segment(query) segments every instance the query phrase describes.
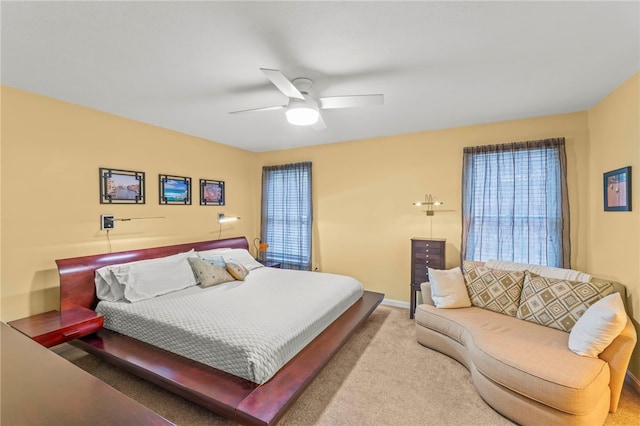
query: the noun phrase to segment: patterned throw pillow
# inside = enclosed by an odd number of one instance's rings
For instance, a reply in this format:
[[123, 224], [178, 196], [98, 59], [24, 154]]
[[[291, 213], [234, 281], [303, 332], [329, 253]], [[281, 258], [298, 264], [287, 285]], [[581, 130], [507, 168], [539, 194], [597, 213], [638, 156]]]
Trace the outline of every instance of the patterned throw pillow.
[[201, 287], [205, 288], [207, 287], [224, 283], [234, 281], [234, 277], [228, 273], [226, 269], [215, 264], [213, 264], [198, 258], [188, 258], [189, 263], [191, 266], [193, 271], [196, 276]]
[[522, 292], [521, 301], [517, 313], [518, 318], [568, 332], [570, 332], [577, 321], [591, 305], [604, 297], [613, 293], [614, 289], [613, 284], [606, 282], [577, 282], [559, 279], [542, 277], [527, 271]]
[[463, 269], [465, 281], [472, 305], [515, 317], [519, 305], [521, 292], [524, 279], [524, 271], [507, 271], [487, 268], [475, 262], [469, 261], [463, 262]]
[[201, 256], [200, 258], [205, 261], [209, 263], [217, 265], [222, 268], [226, 268], [226, 264], [224, 260], [223, 256], [213, 256], [203, 257]]
[[226, 268], [229, 273], [237, 280], [242, 281], [250, 271], [246, 267], [239, 263], [233, 260], [226, 260]]

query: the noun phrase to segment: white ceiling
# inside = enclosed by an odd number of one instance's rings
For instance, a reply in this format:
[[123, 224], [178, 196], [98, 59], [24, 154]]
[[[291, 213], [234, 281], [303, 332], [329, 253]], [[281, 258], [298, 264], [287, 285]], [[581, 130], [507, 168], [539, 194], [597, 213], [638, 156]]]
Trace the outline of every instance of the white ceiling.
[[[178, 2], [2, 2], [1, 80], [2, 84], [256, 152], [587, 110], [640, 69], [640, 2], [518, 2]], [[328, 129], [321, 131], [287, 124], [283, 110], [230, 116], [229, 111], [285, 104], [287, 100], [260, 72], [259, 67], [280, 69], [288, 78], [311, 77], [317, 96], [385, 93], [384, 106], [322, 111]]]

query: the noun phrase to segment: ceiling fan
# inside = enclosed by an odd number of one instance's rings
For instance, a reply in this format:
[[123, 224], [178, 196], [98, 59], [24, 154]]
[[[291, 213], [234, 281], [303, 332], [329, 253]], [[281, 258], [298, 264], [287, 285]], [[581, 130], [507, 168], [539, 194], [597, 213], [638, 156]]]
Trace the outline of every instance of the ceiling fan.
[[297, 125], [311, 125], [316, 131], [325, 129], [326, 125], [320, 113], [320, 109], [332, 109], [379, 105], [384, 104], [384, 94], [376, 94], [324, 97], [314, 98], [311, 93], [313, 82], [307, 78], [297, 78], [290, 81], [281, 71], [273, 69], [259, 68], [264, 74], [289, 100], [288, 105], [278, 105], [230, 112], [230, 114], [238, 114], [254, 112], [278, 110], [284, 109], [288, 122]]

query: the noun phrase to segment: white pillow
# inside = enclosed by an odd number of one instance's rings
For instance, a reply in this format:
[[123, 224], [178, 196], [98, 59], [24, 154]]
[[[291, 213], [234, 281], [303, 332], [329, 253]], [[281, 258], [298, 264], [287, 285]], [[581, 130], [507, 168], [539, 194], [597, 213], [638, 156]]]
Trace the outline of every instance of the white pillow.
[[609, 346], [612, 342], [622, 331], [626, 327], [627, 317], [623, 302], [619, 293], [614, 293], [601, 299], [589, 307], [585, 312], [578, 320], [570, 332], [568, 344], [569, 349], [579, 355], [585, 356], [596, 357]]
[[223, 252], [227, 252], [233, 249], [229, 248], [218, 248], [216, 249], [212, 249], [201, 251], [196, 252], [197, 254], [201, 259], [207, 257], [218, 256], [222, 255]]
[[174, 291], [180, 290], [197, 284], [195, 276], [186, 258], [196, 257], [195, 251], [191, 251], [156, 259], [152, 259], [135, 262], [129, 264], [115, 265], [111, 266], [111, 272], [117, 281], [124, 289], [124, 299], [130, 302], [137, 302], [151, 298]]
[[114, 302], [124, 299], [124, 288], [113, 275], [111, 270], [113, 266], [106, 266], [95, 270], [95, 276], [96, 294], [99, 300], [110, 301]]
[[471, 302], [467, 290], [462, 272], [459, 266], [449, 270], [445, 270], [429, 269], [429, 281], [431, 284], [431, 296], [435, 306], [438, 308], [452, 308], [471, 307]]

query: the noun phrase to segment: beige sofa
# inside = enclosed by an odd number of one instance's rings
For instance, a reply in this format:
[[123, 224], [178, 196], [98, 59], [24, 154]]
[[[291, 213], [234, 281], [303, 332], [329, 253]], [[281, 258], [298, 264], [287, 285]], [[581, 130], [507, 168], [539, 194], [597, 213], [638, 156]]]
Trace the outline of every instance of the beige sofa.
[[[570, 333], [475, 306], [452, 309], [436, 308], [432, 300], [430, 283], [423, 283], [422, 288], [423, 304], [417, 306], [415, 316], [417, 340], [421, 344], [452, 357], [466, 366], [481, 397], [500, 414], [522, 425], [560, 424], [565, 425], [598, 425], [604, 422], [609, 412], [616, 412], [627, 367], [637, 339], [634, 327], [628, 316], [623, 331], [597, 358], [578, 355], [567, 348]], [[616, 283], [616, 290], [626, 297], [625, 289]]]

